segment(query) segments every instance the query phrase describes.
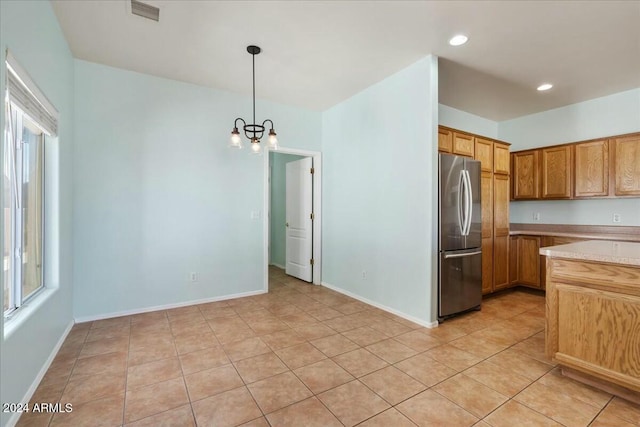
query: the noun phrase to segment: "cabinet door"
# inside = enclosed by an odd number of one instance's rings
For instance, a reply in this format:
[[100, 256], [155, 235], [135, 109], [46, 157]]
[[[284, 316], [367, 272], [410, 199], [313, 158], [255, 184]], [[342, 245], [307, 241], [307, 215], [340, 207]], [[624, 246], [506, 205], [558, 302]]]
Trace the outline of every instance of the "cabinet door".
[[474, 137], [471, 135], [455, 132], [453, 132], [453, 154], [461, 155], [463, 156], [474, 157]]
[[519, 236], [518, 243], [518, 283], [531, 286], [540, 287], [540, 257], [539, 253], [540, 243], [540, 237], [534, 236]]
[[636, 134], [628, 137], [616, 138], [612, 140], [614, 148], [614, 159], [613, 166], [615, 178], [615, 196], [640, 196], [640, 134]]
[[494, 290], [502, 289], [510, 286], [509, 267], [509, 251], [508, 249], [510, 236], [497, 237], [494, 238]]
[[494, 207], [493, 205], [494, 229], [494, 236], [509, 236], [509, 176], [495, 174], [493, 177]]
[[501, 289], [510, 286], [509, 265], [509, 200], [509, 175], [493, 174], [493, 185], [494, 197], [493, 201], [494, 238], [494, 290]]
[[481, 170], [484, 172], [493, 172], [493, 160], [494, 154], [493, 145], [493, 141], [476, 137], [475, 140], [475, 159], [481, 161]]
[[583, 197], [606, 196], [609, 194], [609, 146], [606, 140], [589, 142], [576, 144], [574, 150], [575, 156], [574, 197]]
[[539, 198], [539, 186], [538, 161], [539, 151], [535, 150], [513, 153], [512, 158], [513, 194], [513, 199], [535, 199]]
[[502, 143], [494, 142], [494, 173], [505, 174], [510, 174], [510, 164], [509, 145]]
[[481, 201], [482, 223], [482, 238], [491, 238], [493, 234], [493, 174], [489, 172], [481, 172]]
[[485, 294], [489, 293], [493, 291], [493, 238], [483, 238], [482, 241], [482, 293]]
[[542, 198], [571, 198], [571, 145], [557, 147], [545, 148], [541, 149], [542, 163]]
[[518, 272], [517, 268], [518, 260], [518, 249], [517, 244], [518, 240], [518, 236], [510, 236], [509, 243], [509, 249], [508, 247], [509, 253], [509, 280], [511, 284], [516, 284], [518, 280]]
[[450, 153], [452, 152], [453, 138], [453, 132], [447, 129], [439, 128], [438, 131], [438, 152]]

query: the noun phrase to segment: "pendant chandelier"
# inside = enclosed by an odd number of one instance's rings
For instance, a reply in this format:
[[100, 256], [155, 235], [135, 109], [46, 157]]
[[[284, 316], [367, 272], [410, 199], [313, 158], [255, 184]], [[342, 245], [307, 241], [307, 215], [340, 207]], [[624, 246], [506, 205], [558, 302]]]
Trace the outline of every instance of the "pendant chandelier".
[[247, 124], [245, 120], [241, 118], [235, 119], [234, 126], [231, 135], [229, 147], [240, 149], [242, 148], [242, 141], [238, 127], [238, 121], [243, 122], [243, 130], [246, 137], [250, 142], [251, 152], [255, 154], [261, 154], [262, 151], [260, 141], [264, 134], [265, 130], [265, 123], [270, 122], [270, 129], [268, 135], [268, 148], [276, 150], [278, 141], [273, 126], [273, 122], [269, 119], [264, 120], [261, 125], [256, 123], [255, 116], [255, 56], [261, 52], [261, 48], [257, 46], [251, 45], [247, 47], [247, 52], [252, 55], [253, 75], [253, 123]]

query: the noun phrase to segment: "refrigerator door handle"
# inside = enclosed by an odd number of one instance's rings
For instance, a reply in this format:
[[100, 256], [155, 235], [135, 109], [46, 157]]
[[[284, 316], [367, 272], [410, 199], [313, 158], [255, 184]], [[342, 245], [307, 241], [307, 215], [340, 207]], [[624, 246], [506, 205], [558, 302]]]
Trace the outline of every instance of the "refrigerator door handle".
[[466, 181], [465, 185], [466, 187], [465, 191], [466, 201], [465, 221], [466, 223], [465, 231], [464, 235], [467, 236], [470, 234], [470, 230], [472, 221], [473, 203], [472, 205], [473, 197], [470, 175], [468, 170], [464, 170]]
[[482, 253], [482, 251], [480, 250], [472, 252], [459, 254], [445, 254], [444, 257], [445, 259], [458, 258], [466, 257], [471, 256], [477, 255]]
[[460, 235], [464, 236], [466, 225], [466, 217], [464, 216], [466, 213], [463, 209], [463, 198], [467, 196], [463, 196], [463, 191], [466, 186], [466, 182], [464, 173], [464, 169], [460, 171], [458, 186], [458, 199], [457, 208], [458, 220], [458, 224], [460, 231]]

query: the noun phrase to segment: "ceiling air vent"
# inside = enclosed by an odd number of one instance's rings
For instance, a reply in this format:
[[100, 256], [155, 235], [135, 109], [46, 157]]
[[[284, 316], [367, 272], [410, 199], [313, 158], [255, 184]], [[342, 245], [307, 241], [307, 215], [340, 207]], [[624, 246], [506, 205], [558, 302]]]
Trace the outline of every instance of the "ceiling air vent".
[[150, 5], [136, 0], [131, 0], [131, 12], [136, 15], [153, 20], [159, 21], [159, 8]]

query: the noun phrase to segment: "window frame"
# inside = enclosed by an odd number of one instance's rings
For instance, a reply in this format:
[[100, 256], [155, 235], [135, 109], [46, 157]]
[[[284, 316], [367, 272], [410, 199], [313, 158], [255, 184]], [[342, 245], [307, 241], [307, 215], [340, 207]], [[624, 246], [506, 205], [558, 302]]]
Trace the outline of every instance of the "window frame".
[[[37, 122], [26, 113], [18, 106], [8, 100], [10, 115], [7, 119], [13, 122], [15, 113], [15, 132], [19, 132], [19, 141], [5, 141], [5, 149], [10, 144], [15, 155], [8, 161], [13, 163], [15, 183], [12, 187], [11, 194], [4, 197], [11, 197], [10, 213], [11, 217], [11, 233], [10, 244], [11, 248], [9, 252], [10, 284], [6, 287], [10, 289], [9, 306], [7, 310], [3, 310], [3, 316], [9, 320], [16, 311], [34, 298], [46, 288], [44, 271], [45, 261], [44, 251], [45, 239], [45, 213], [44, 209], [46, 196], [45, 185], [45, 151], [46, 135]], [[39, 200], [39, 209], [36, 211], [40, 218], [39, 248], [41, 264], [38, 280], [38, 287], [25, 296], [23, 287], [25, 279], [23, 270], [24, 266], [25, 248], [23, 212], [25, 202], [24, 197], [24, 170], [25, 156], [29, 156], [29, 152], [25, 148], [25, 143], [22, 137], [25, 127], [34, 133], [34, 127], [40, 132], [38, 144], [40, 144], [41, 156], [38, 163], [39, 171], [39, 185], [41, 189], [41, 196]], [[15, 203], [20, 199], [20, 204]], [[9, 126], [8, 120], [5, 126]]]
[[[59, 113], [7, 48], [5, 62], [5, 117], [4, 140], [3, 179], [8, 175], [10, 189], [3, 196], [3, 209], [9, 209], [9, 225], [6, 218], [2, 227], [10, 231], [8, 257], [9, 283], [3, 286], [10, 295], [5, 295], [8, 305], [6, 310], [3, 302], [3, 318], [7, 321], [17, 317], [23, 306], [29, 313], [30, 309], [25, 307], [48, 289], [47, 278], [46, 232], [47, 226], [46, 205], [47, 195], [46, 152], [49, 138], [57, 136]], [[32, 156], [33, 152], [23, 140], [25, 129], [36, 135], [34, 141], [37, 145], [35, 156], [36, 165], [34, 174]], [[31, 275], [30, 267], [25, 267], [24, 260], [31, 261], [29, 255], [25, 250], [30, 250], [30, 242], [37, 247], [33, 253], [36, 271], [36, 275]], [[38, 286], [25, 295], [26, 278], [33, 279]], [[36, 215], [34, 230], [25, 230], [32, 221], [32, 215]], [[36, 198], [31, 200], [33, 206], [29, 206], [29, 195], [31, 191], [36, 192]], [[33, 233], [37, 234], [35, 241], [30, 237]], [[31, 175], [35, 175], [37, 181], [31, 181]], [[33, 302], [33, 307], [39, 306], [40, 302]], [[7, 239], [6, 235], [2, 242], [3, 248]], [[4, 276], [4, 249], [3, 251], [3, 278]]]

